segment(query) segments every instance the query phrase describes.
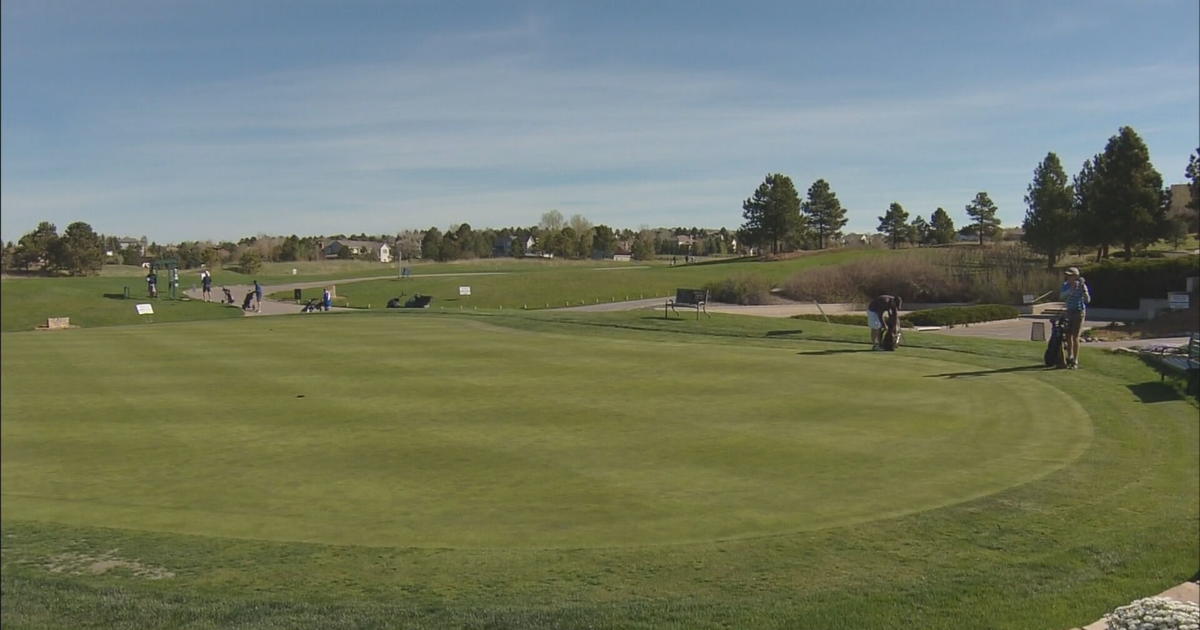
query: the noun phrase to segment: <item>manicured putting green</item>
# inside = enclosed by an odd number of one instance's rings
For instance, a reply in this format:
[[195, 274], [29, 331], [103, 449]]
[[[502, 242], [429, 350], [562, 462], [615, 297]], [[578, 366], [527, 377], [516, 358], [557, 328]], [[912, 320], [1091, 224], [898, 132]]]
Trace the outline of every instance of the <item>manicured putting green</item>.
[[4, 512], [10, 518], [220, 536], [346, 544], [473, 548], [650, 545], [762, 536], [884, 518], [968, 500], [1044, 476], [1080, 455], [1091, 438], [1091, 420], [1071, 399], [1046, 383], [1001, 372], [984, 378], [945, 378], [973, 368], [896, 353], [837, 352], [816, 344], [681, 343], [633, 332], [625, 336], [538, 333], [489, 325], [484, 317], [380, 316], [278, 318], [10, 335], [3, 345], [3, 440]]

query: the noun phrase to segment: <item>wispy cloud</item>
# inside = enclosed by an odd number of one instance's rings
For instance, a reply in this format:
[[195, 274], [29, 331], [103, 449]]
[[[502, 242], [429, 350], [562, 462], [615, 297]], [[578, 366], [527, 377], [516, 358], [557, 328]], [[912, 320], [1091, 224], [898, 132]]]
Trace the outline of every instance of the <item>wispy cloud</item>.
[[[37, 212], [130, 205], [178, 209], [180, 233], [208, 224], [207, 236], [230, 237], [212, 228], [212, 218], [263, 212], [262, 229], [295, 232], [384, 231], [463, 221], [482, 226], [533, 222], [548, 207], [585, 212], [593, 221], [627, 225], [629, 218], [650, 216], [665, 224], [737, 225], [740, 202], [767, 172], [792, 173], [802, 191], [816, 177], [831, 179], [846, 205], [863, 209], [858, 228], [873, 227], [875, 210], [902, 193], [914, 194], [937, 178], [962, 174], [982, 162], [962, 189], [1010, 188], [994, 195], [1014, 211], [1032, 163], [1012, 163], [986, 152], [1023, 134], [1037, 156], [1050, 149], [1031, 120], [1059, 121], [1076, 114], [1123, 116], [1134, 109], [1196, 101], [1195, 85], [1177, 79], [1195, 75], [1197, 67], [1143, 66], [1035, 80], [989, 80], [928, 89], [897, 82], [870, 90], [830, 83], [816, 103], [807, 84], [763, 86], [750, 77], [718, 72], [684, 72], [622, 67], [557, 67], [520, 53], [472, 61], [335, 65], [195, 85], [142, 96], [137, 107], [96, 112], [94, 138], [82, 138], [78, 156], [66, 156], [63, 177], [15, 184], [6, 172], [2, 203], [25, 223]], [[457, 36], [488, 46], [538, 37], [546, 24], [531, 18], [511, 29]]]

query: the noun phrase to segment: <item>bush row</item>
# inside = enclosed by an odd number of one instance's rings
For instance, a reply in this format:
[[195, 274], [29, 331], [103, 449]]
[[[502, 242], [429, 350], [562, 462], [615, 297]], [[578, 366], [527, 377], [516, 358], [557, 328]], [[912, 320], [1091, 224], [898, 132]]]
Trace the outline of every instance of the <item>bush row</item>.
[[756, 305], [765, 304], [769, 301], [771, 286], [769, 281], [764, 277], [752, 274], [738, 274], [722, 280], [708, 283], [704, 287], [708, 292], [711, 300], [719, 302], [744, 305]]
[[1091, 292], [1093, 307], [1120, 308], [1139, 308], [1139, 298], [1165, 298], [1169, 291], [1182, 291], [1186, 289], [1186, 278], [1200, 275], [1200, 256], [1191, 255], [1180, 257], [1157, 259], [1136, 259], [1129, 262], [1108, 260], [1081, 268], [1081, 274], [1085, 277]]
[[1019, 314], [1018, 308], [1011, 305], [989, 304], [979, 305], [935, 308], [912, 312], [901, 317], [902, 322], [907, 322], [913, 326], [947, 326], [1018, 318]]
[[[972, 306], [935, 308], [917, 311], [903, 315], [900, 321], [901, 327], [928, 326], [943, 326], [967, 324], [1016, 318], [1020, 314], [1016, 307], [1005, 305], [985, 304]], [[867, 325], [867, 315], [845, 314], [828, 315], [828, 320], [832, 323], [863, 326]], [[793, 316], [794, 319], [825, 321], [826, 317], [819, 314], [802, 314]]]
[[880, 294], [896, 295], [909, 302], [970, 302], [1019, 304], [1022, 294], [1040, 294], [1059, 287], [1059, 272], [1037, 265], [1023, 248], [1012, 246], [985, 249], [969, 248], [933, 249], [861, 260], [837, 266], [811, 269], [790, 278], [782, 287], [782, 294], [790, 299], [829, 302], [864, 302]]

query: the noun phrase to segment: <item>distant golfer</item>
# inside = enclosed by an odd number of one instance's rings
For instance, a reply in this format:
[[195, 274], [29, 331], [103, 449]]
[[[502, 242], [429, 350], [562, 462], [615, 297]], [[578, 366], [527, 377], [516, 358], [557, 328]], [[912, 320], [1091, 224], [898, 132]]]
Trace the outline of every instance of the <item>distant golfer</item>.
[[211, 301], [212, 291], [212, 278], [210, 273], [207, 269], [202, 271], [201, 277], [202, 285], [202, 293], [204, 301], [207, 302]]
[[327, 288], [325, 288], [322, 295], [322, 306], [325, 311], [330, 311], [332, 304], [332, 298], [330, 290]]
[[152, 267], [146, 277], [149, 298], [157, 298], [157, 276]]
[[1078, 354], [1079, 340], [1083, 322], [1086, 316], [1086, 308], [1091, 299], [1090, 291], [1084, 279], [1076, 267], [1070, 267], [1064, 273], [1064, 281], [1060, 288], [1060, 298], [1066, 303], [1067, 317], [1067, 346], [1066, 350], [1067, 360], [1067, 368], [1072, 369], [1078, 369]]
[[898, 297], [889, 295], [879, 295], [868, 304], [867, 314], [871, 337], [872, 350], [880, 350], [884, 326], [888, 326], [894, 337], [898, 323], [898, 312], [902, 305], [902, 299]]
[[256, 280], [254, 280], [255, 309], [255, 311], [261, 313], [261, 309], [263, 297], [263, 288], [261, 284]]

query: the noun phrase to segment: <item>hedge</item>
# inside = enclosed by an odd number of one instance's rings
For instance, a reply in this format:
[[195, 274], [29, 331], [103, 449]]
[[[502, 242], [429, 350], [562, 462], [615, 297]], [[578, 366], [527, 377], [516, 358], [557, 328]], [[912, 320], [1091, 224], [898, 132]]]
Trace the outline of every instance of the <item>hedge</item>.
[[1017, 318], [1020, 314], [1016, 306], [992, 304], [970, 306], [934, 308], [912, 312], [901, 317], [902, 322], [906, 322], [913, 326], [947, 326]]
[[[926, 326], [947, 326], [1017, 318], [1020, 312], [1015, 306], [987, 304], [961, 307], [945, 307], [916, 311], [902, 316], [900, 321], [901, 327]], [[827, 316], [830, 323], [867, 326], [867, 315], [850, 314], [835, 314]], [[795, 319], [825, 321], [826, 317], [819, 314], [802, 314], [791, 317]]]
[[1079, 269], [1088, 283], [1092, 299], [1091, 307], [1138, 309], [1140, 297], [1166, 299], [1168, 291], [1186, 291], [1186, 278], [1200, 275], [1200, 256], [1190, 255], [1179, 257], [1156, 259], [1136, 259], [1129, 262], [1108, 260]]

